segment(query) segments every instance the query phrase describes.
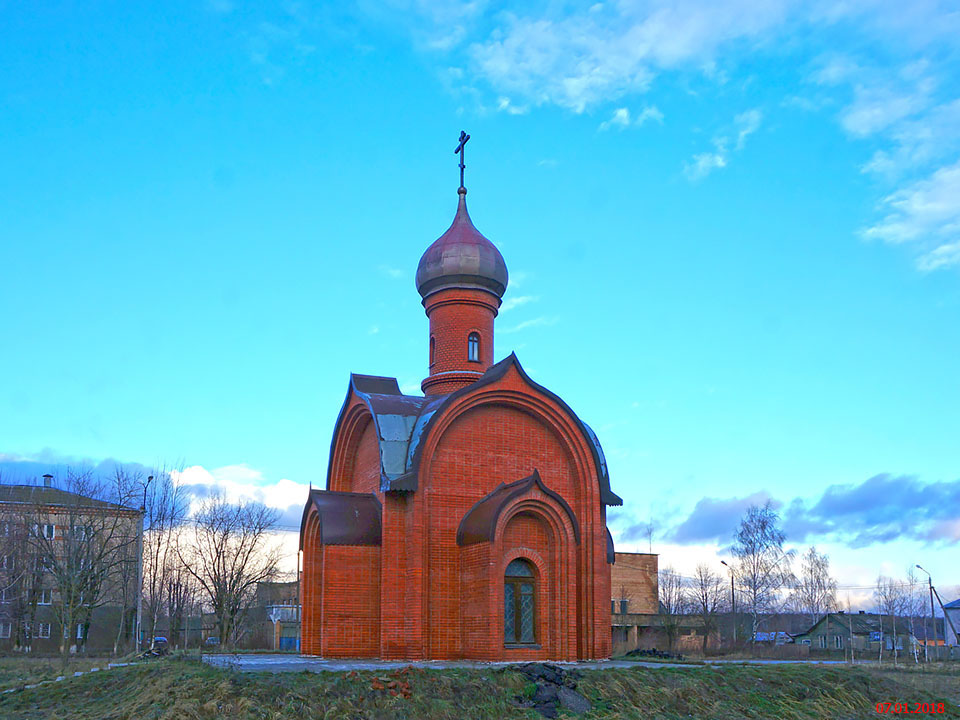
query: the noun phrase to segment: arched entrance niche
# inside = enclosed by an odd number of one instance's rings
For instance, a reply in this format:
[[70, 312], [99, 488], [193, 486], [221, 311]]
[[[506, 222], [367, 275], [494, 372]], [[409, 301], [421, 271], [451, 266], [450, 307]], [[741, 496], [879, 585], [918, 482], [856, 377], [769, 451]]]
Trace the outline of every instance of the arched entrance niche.
[[[474, 506], [459, 525], [457, 540], [461, 548], [461, 605], [462, 641], [465, 656], [486, 659], [576, 659], [576, 546], [580, 540], [576, 518], [564, 500], [546, 486], [536, 471], [529, 477], [511, 484], [503, 484]], [[532, 588], [533, 640], [526, 639], [513, 628], [513, 637], [506, 615], [512, 609], [515, 624], [520, 620], [517, 606], [509, 607], [508, 603], [523, 601], [509, 593], [523, 591], [523, 576], [516, 574], [520, 566], [512, 563], [518, 560], [529, 569]]]

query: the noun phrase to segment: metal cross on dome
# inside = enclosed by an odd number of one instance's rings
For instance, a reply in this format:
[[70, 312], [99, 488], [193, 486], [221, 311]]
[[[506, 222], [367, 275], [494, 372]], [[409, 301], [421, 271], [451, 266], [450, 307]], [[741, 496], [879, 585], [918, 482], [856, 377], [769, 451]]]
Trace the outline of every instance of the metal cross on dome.
[[460, 171], [460, 188], [464, 190], [464, 170], [465, 166], [464, 161], [464, 147], [466, 143], [471, 137], [465, 131], [461, 131], [458, 145], [455, 150], [455, 154], [459, 153], [460, 157], [460, 161], [459, 165]]

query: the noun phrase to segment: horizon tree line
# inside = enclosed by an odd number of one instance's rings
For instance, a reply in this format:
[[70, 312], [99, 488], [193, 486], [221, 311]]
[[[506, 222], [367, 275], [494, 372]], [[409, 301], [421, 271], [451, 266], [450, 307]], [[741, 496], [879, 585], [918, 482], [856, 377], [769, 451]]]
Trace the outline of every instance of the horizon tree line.
[[[0, 504], [0, 631], [8, 627], [14, 649], [30, 652], [35, 637], [51, 638], [54, 630], [40, 616], [56, 618], [60, 654], [85, 653], [91, 622], [104, 623], [100, 608], [118, 608], [112, 653], [123, 654], [138, 647], [137, 631], [148, 648], [163, 624], [172, 645], [189, 638], [186, 625], [189, 617], [211, 612], [221, 645], [230, 648], [242, 640], [248, 629], [245, 621], [259, 583], [280, 578], [281, 551], [270, 537], [280, 512], [245, 498], [233, 503], [218, 489], [197, 500], [174, 481], [174, 472], [163, 467], [152, 476], [118, 466], [110, 475], [68, 468], [54, 486], [61, 492], [54, 507], [44, 500], [43, 486], [37, 483], [33, 501]], [[2, 477], [0, 485], [12, 485]]]
[[[723, 562], [730, 571], [726, 578], [709, 563], [699, 563], [692, 576], [682, 576], [669, 565], [659, 570], [658, 577], [661, 622], [670, 646], [674, 647], [681, 625], [683, 615], [698, 617], [703, 634], [702, 649], [706, 650], [708, 636], [718, 631], [722, 617], [736, 611], [733, 620], [733, 633], [738, 625], [737, 617], [746, 616], [749, 620], [748, 641], [755, 642], [757, 635], [771, 617], [788, 613], [805, 614], [811, 627], [828, 614], [852, 608], [848, 599], [845, 609], [838, 597], [838, 582], [831, 572], [829, 556], [812, 545], [801, 554], [785, 547], [786, 536], [780, 526], [779, 516], [769, 501], [763, 505], [751, 505], [744, 513], [732, 539], [730, 563]], [[900, 650], [897, 645], [898, 625], [915, 637], [919, 621], [928, 614], [924, 604], [925, 587], [910, 567], [902, 580], [879, 576], [872, 593], [880, 623], [880, 661], [883, 657], [885, 617], [893, 635], [892, 650], [895, 663], [899, 658]], [[918, 651], [915, 643], [912, 649], [916, 661]]]

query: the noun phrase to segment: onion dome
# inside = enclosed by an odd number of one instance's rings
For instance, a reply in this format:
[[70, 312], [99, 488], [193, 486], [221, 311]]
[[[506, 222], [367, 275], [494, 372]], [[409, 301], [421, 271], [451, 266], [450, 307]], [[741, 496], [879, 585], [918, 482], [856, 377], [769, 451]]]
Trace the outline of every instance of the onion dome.
[[475, 228], [469, 216], [465, 202], [466, 189], [462, 187], [458, 189], [459, 201], [456, 215], [449, 229], [426, 250], [420, 260], [416, 275], [417, 290], [423, 298], [439, 290], [450, 288], [474, 288], [489, 291], [501, 299], [508, 284], [508, 273], [503, 257], [494, 245]]

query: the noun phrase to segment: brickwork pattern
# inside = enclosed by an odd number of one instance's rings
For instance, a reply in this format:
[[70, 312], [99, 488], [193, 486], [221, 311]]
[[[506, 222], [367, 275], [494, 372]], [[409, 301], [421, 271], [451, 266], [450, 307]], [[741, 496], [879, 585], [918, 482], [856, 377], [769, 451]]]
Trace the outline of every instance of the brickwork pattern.
[[[494, 321], [501, 301], [495, 295], [481, 290], [459, 289], [447, 289], [428, 296], [423, 302], [430, 324], [430, 336], [433, 347], [433, 358], [429, 365], [429, 376], [421, 383], [425, 394], [448, 393], [470, 384], [493, 364], [494, 350]], [[473, 331], [480, 336], [478, 361], [469, 361], [468, 356], [468, 337]]]
[[657, 581], [658, 565], [658, 556], [654, 554], [617, 552], [615, 555], [616, 561], [611, 570], [611, 599], [618, 602], [617, 611], [620, 611], [619, 601], [628, 600], [628, 612], [654, 614], [658, 612], [658, 585]]

